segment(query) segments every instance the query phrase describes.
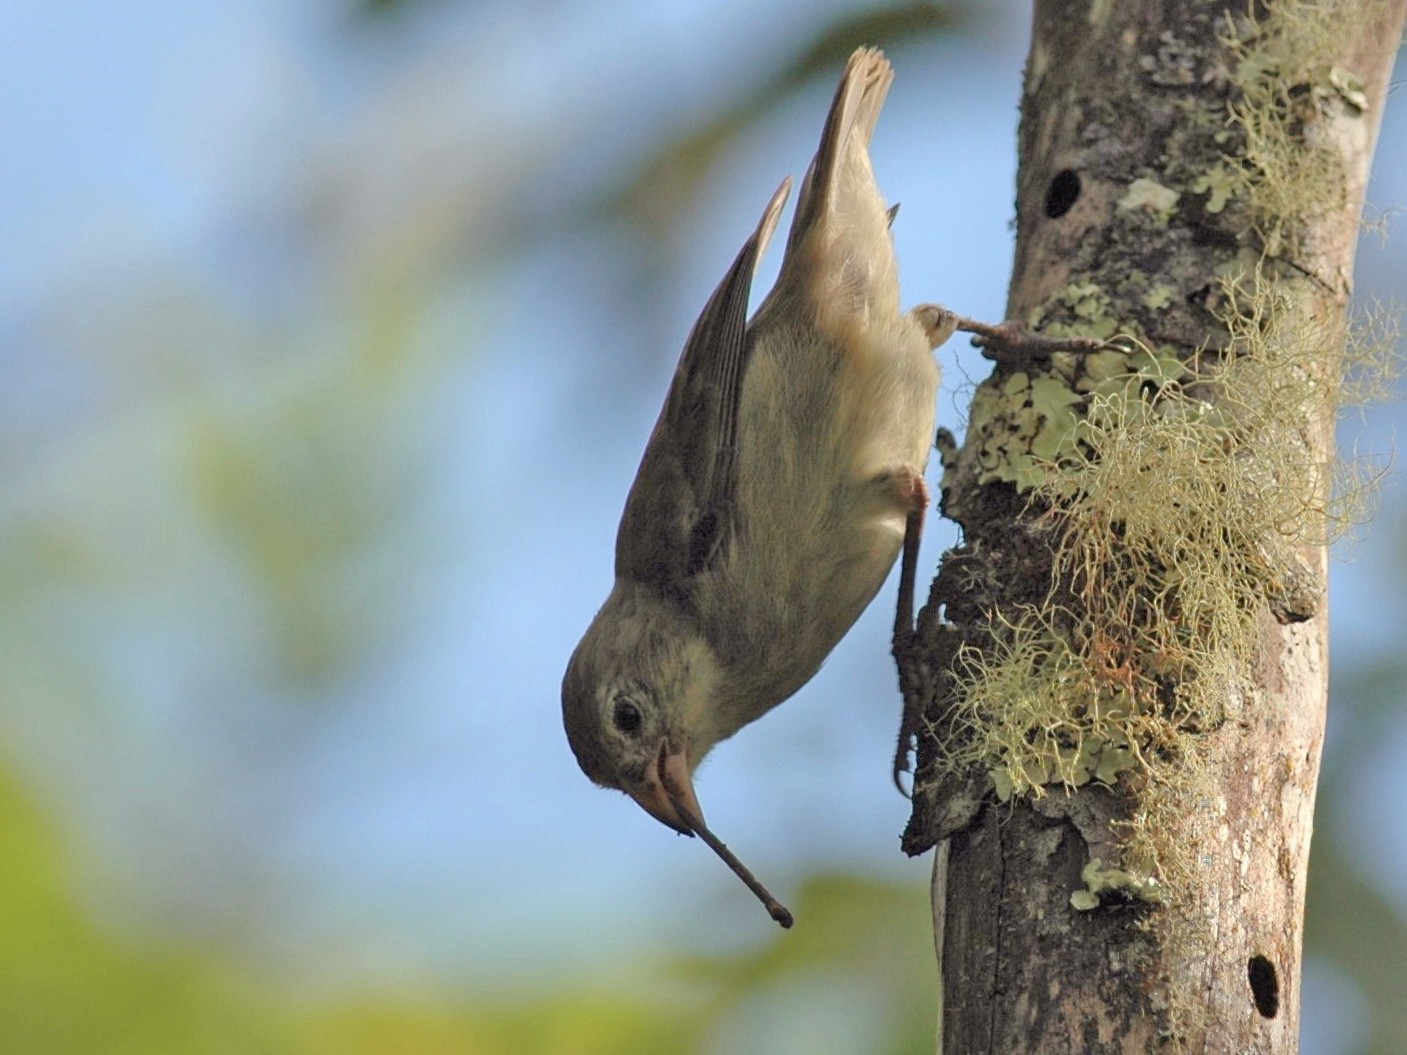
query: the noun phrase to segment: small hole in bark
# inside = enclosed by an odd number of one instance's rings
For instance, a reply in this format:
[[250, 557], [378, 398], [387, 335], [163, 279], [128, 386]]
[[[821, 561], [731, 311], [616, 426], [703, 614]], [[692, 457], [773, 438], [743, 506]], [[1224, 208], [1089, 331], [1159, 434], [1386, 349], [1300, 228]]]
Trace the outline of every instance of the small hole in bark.
[[1257, 954], [1248, 960], [1248, 978], [1254, 1002], [1258, 1012], [1266, 1019], [1272, 1019], [1278, 1014], [1279, 1000], [1279, 984], [1276, 969], [1270, 960], [1263, 955]]
[[1079, 175], [1071, 169], [1065, 169], [1056, 174], [1049, 185], [1045, 202], [1046, 216], [1052, 219], [1058, 218], [1068, 213], [1080, 196], [1082, 187]]

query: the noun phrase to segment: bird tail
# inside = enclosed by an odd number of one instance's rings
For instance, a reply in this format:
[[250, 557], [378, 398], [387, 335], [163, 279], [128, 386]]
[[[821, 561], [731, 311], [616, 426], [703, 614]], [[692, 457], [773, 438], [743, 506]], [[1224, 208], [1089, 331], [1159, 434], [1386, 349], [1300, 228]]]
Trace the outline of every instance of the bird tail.
[[868, 147], [893, 78], [892, 66], [878, 49], [863, 46], [851, 55], [827, 116], [819, 146], [800, 189], [776, 292], [777, 297], [799, 296], [815, 306], [817, 326], [836, 337], [868, 319], [896, 317], [899, 313], [898, 272], [889, 225], [892, 217], [875, 181]]
[[848, 211], [848, 198], [863, 197], [859, 205], [878, 204], [882, 226], [887, 226], [883, 203], [875, 183], [868, 152], [874, 129], [894, 77], [892, 67], [879, 49], [863, 46], [851, 55], [829, 111], [817, 152], [801, 186], [787, 247], [789, 252], [834, 210]]

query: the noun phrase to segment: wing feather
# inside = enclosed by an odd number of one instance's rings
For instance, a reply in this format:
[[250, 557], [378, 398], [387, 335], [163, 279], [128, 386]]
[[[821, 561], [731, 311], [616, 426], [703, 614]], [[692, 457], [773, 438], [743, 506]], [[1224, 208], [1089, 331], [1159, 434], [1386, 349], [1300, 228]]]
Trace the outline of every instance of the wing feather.
[[736, 516], [738, 418], [744, 377], [751, 348], [746, 325], [748, 300], [755, 268], [775, 228], [791, 186], [788, 178], [773, 195], [760, 221], [709, 300], [687, 340], [663, 408], [652, 433], [626, 503], [617, 537], [616, 576], [654, 584], [667, 592], [687, 592], [689, 580], [712, 563]]

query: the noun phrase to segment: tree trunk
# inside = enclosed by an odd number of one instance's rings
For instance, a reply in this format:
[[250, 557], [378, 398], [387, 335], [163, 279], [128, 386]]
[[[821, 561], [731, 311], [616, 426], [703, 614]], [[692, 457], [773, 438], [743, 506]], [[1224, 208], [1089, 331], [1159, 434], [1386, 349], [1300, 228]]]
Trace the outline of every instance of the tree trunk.
[[1023, 95], [1016, 256], [1007, 315], [1044, 332], [1114, 339], [1098, 354], [1022, 362], [1006, 356], [975, 394], [963, 446], [942, 435], [944, 513], [963, 525], [964, 544], [944, 556], [913, 647], [900, 657], [907, 705], [922, 714], [909, 853], [935, 846], [934, 909], [941, 968], [941, 1053], [1296, 1052], [1304, 883], [1326, 700], [1325, 544], [1340, 510], [1331, 491], [1333, 416], [1350, 378], [1379, 350], [1345, 329], [1353, 257], [1368, 168], [1407, 1], [1235, 3], [1037, 0]]

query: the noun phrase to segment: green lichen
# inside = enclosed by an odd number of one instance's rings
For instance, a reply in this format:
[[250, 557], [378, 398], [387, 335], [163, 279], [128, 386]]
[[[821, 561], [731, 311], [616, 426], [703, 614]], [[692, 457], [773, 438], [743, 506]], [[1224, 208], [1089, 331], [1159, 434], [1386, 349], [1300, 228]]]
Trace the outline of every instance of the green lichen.
[[[1048, 467], [1070, 454], [1077, 439], [1076, 428], [1083, 414], [1083, 403], [1097, 382], [1121, 367], [1127, 369], [1127, 354], [1116, 350], [1089, 356], [1056, 355], [1057, 371], [1034, 379], [1023, 370], [1010, 374], [998, 386], [982, 385], [974, 395], [969, 416], [966, 443], [976, 462], [978, 483], [1010, 482], [1021, 492], [1030, 492], [1041, 484]], [[1106, 340], [1120, 332], [1119, 322], [1111, 313], [1112, 302], [1108, 293], [1092, 282], [1076, 282], [1058, 291], [1030, 313], [1028, 323], [1051, 336], [1080, 336]], [[1048, 313], [1075, 318], [1073, 323], [1043, 323]], [[956, 460], [951, 457], [943, 461], [945, 473], [956, 469]], [[1138, 277], [1146, 285], [1146, 274]]]
[[[989, 770], [999, 798], [1004, 802], [1017, 795], [1043, 795], [1048, 785], [1080, 786], [1094, 780], [1113, 785], [1122, 773], [1135, 768], [1138, 749], [1127, 737], [1126, 726], [1138, 704], [1128, 687], [1090, 670], [1059, 635], [1058, 618], [1040, 609], [1030, 609], [1004, 625], [1005, 634], [994, 655], [970, 648], [960, 651], [956, 664], [970, 689], [962, 710], [963, 721], [984, 740], [982, 755], [992, 763]], [[1078, 707], [1069, 707], [1070, 699], [1080, 699]]]
[[[1027, 322], [1033, 328], [1041, 328], [1051, 336], [1087, 336], [1103, 339], [1111, 337], [1118, 329], [1117, 321], [1111, 315], [1112, 302], [1107, 292], [1091, 281], [1081, 281], [1069, 285], [1053, 294], [1028, 314]], [[1073, 315], [1079, 322], [1075, 325], [1055, 323], [1043, 325], [1049, 315]]]
[[1030, 491], [1041, 483], [1048, 464], [1067, 454], [1076, 437], [1075, 430], [1079, 420], [1076, 408], [1083, 398], [1058, 377], [1043, 376], [1033, 379], [1023, 371], [1010, 376], [999, 389], [983, 389], [974, 397], [968, 435], [984, 437], [977, 454], [980, 482], [1007, 481], [1015, 484], [1020, 491]]
[[1168, 307], [1173, 301], [1177, 291], [1173, 287], [1163, 284], [1152, 286], [1140, 299], [1143, 306], [1153, 311], [1157, 311]]
[[1078, 911], [1089, 911], [1097, 907], [1103, 899], [1100, 895], [1115, 894], [1124, 897], [1162, 904], [1166, 897], [1163, 887], [1156, 877], [1120, 868], [1104, 868], [1099, 857], [1089, 861], [1082, 870], [1081, 879], [1087, 886], [1083, 889], [1072, 892], [1069, 903]]
[[1124, 211], [1141, 211], [1147, 213], [1158, 223], [1166, 223], [1171, 217], [1181, 196], [1180, 192], [1147, 177], [1140, 177], [1131, 182], [1126, 193], [1117, 203], [1117, 208]]
[[1108, 339], [1118, 331], [1118, 323], [1111, 313], [1112, 304], [1109, 295], [1093, 282], [1073, 283], [1056, 296], [1057, 302], [1063, 301], [1078, 321], [1076, 325], [1080, 335], [1101, 339]]
[[[1106, 421], [1118, 406], [1142, 406], [1140, 392], [1147, 384], [1161, 384], [1184, 375], [1184, 366], [1173, 348], [1165, 346], [1150, 350], [1139, 346], [1130, 352], [1113, 349], [1084, 356], [1062, 353], [1054, 358], [1055, 372], [1035, 377], [1023, 371], [1010, 374], [1000, 386], [984, 386], [974, 395], [968, 429], [968, 443], [975, 451], [979, 483], [1010, 482], [1023, 494], [1041, 488], [1048, 475], [1083, 457], [1079, 446], [1089, 441], [1088, 422]], [[1079, 293], [1085, 304], [1097, 305], [1103, 294]], [[956, 463], [950, 458], [944, 459], [945, 471], [955, 469]]]
[[1246, 182], [1242, 171], [1224, 162], [1213, 166], [1194, 179], [1190, 186], [1190, 190], [1195, 193], [1208, 195], [1203, 207], [1206, 212], [1212, 214], [1221, 213], [1234, 195], [1245, 188]]
[[[1093, 353], [1080, 359], [1083, 375], [1074, 385], [1078, 391], [1091, 391], [1102, 382], [1126, 375], [1129, 367], [1128, 353], [1121, 350], [1110, 349]], [[1063, 368], [1062, 372], [1070, 370], [1073, 364], [1062, 359], [1056, 363]]]
[[984, 765], [1001, 800], [1097, 781], [1138, 792], [1125, 846], [1170, 890], [1182, 869], [1159, 839], [1169, 795], [1197, 768], [1195, 735], [1234, 717], [1255, 692], [1251, 670], [1268, 596], [1296, 564], [1298, 547], [1322, 542], [1351, 516], [1357, 495], [1332, 493], [1333, 468], [1302, 431], [1340, 401], [1345, 373], [1336, 367], [1340, 343], [1332, 328], [1306, 314], [1282, 283], [1260, 272], [1221, 282], [1220, 297], [1227, 347], [1216, 365], [1195, 369], [1168, 346], [1090, 356], [1075, 382], [1013, 374], [992, 398], [1034, 425], [1011, 434], [1019, 450], [992, 445], [1002, 460], [985, 470], [995, 479], [1015, 466], [1017, 487], [1028, 484], [1056, 549], [1049, 602], [991, 618], [992, 648], [962, 650], [955, 665], [963, 737], [952, 763]]

